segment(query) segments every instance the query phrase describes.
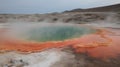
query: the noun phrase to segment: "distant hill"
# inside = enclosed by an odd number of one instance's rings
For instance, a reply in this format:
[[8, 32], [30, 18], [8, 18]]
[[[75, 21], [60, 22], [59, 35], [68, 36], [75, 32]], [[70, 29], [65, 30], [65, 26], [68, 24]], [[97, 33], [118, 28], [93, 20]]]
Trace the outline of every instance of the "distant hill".
[[68, 11], [64, 11], [67, 12], [120, 12], [120, 4], [114, 4], [116, 5], [112, 5], [100, 7], [85, 9], [76, 9]]

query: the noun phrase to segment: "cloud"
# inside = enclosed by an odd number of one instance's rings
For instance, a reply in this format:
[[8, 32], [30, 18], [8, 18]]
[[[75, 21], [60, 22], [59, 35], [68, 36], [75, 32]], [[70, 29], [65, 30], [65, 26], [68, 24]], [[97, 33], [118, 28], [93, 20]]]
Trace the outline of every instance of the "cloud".
[[13, 12], [13, 13], [17, 12], [24, 13], [24, 12], [29, 13], [29, 12], [32, 13], [30, 12], [36, 13], [34, 12], [39, 13], [54, 12], [62, 11], [67, 10], [69, 10], [77, 8], [88, 8], [100, 6], [109, 5], [117, 3], [120, 3], [120, 0], [0, 0], [0, 13], [5, 12]]

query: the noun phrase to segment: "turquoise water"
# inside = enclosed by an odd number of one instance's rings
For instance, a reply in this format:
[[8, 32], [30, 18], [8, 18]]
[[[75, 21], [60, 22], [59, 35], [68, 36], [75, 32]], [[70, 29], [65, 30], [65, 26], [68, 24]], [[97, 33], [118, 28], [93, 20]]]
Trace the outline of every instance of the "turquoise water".
[[95, 32], [96, 31], [92, 29], [87, 27], [72, 25], [56, 25], [52, 26], [46, 26], [38, 27], [34, 27], [25, 33], [23, 36], [27, 36], [28, 37], [25, 39], [30, 40], [41, 42], [52, 41], [63, 41], [67, 39], [76, 38], [77, 38], [83, 35], [88, 34]]

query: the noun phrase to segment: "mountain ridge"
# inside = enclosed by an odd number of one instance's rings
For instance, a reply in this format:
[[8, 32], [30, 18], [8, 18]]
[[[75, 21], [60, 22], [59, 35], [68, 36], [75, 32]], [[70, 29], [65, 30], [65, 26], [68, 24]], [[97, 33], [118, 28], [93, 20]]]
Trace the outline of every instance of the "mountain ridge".
[[120, 4], [115, 4], [113, 5], [105, 6], [92, 8], [84, 9], [82, 9], [80, 8], [67, 11], [64, 12], [120, 12]]

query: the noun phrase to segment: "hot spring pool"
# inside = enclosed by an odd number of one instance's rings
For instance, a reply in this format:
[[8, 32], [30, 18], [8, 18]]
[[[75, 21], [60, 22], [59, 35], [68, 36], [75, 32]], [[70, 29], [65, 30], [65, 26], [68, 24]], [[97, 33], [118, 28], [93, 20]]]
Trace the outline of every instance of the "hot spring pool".
[[31, 41], [45, 42], [48, 41], [63, 41], [68, 39], [77, 38], [78, 38], [83, 35], [89, 34], [95, 32], [95, 30], [91, 28], [79, 25], [70, 25], [66, 24], [62, 25], [56, 24], [55, 25], [51, 25], [41, 26], [43, 25], [38, 26], [34, 26], [29, 29], [28, 30], [23, 32], [19, 35], [17, 36], [19, 36], [23, 39]]
[[[87, 51], [91, 56], [96, 57], [102, 57], [106, 58], [108, 57], [117, 56], [119, 51], [120, 51], [119, 49], [120, 43], [119, 44], [120, 37], [115, 35], [110, 35], [114, 33], [110, 33], [112, 30], [109, 33], [109, 29], [101, 29], [94, 27], [94, 28], [89, 26], [76, 24], [56, 23], [24, 23], [20, 24], [16, 23], [18, 24], [12, 24], [2, 25], [2, 27], [0, 29], [0, 51], [5, 51], [3, 52], [12, 51], [16, 51], [26, 53], [33, 52], [37, 52], [42, 51], [48, 49], [55, 48], [59, 48], [63, 47], [70, 46], [74, 49], [75, 49], [76, 52], [81, 53], [86, 52], [87, 49]], [[114, 30], [112, 31], [118, 34], [119, 32], [119, 30]], [[103, 53], [104, 51], [104, 55]]]

